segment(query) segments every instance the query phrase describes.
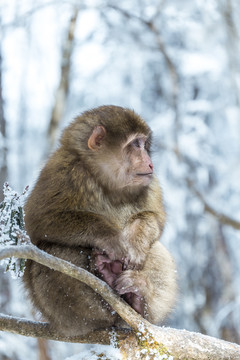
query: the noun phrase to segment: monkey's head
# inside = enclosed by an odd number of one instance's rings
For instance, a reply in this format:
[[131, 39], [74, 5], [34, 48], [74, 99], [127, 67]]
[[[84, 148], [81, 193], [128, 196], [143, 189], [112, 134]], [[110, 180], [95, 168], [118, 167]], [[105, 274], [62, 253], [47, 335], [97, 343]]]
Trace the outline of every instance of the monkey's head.
[[103, 106], [84, 113], [73, 121], [64, 131], [61, 141], [63, 148], [75, 155], [84, 166], [96, 179], [104, 187], [114, 190], [121, 190], [136, 191], [149, 185], [153, 176], [153, 165], [150, 157], [151, 135], [151, 130], [142, 118], [131, 110], [115, 106]]

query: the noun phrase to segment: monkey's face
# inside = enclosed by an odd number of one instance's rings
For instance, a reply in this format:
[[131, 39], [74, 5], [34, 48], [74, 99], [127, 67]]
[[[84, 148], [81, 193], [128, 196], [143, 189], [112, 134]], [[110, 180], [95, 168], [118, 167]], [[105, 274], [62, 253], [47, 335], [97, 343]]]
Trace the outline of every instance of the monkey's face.
[[122, 169], [123, 170], [122, 174], [125, 179], [126, 185], [133, 187], [145, 186], [149, 185], [152, 179], [153, 173], [153, 165], [149, 153], [149, 145], [148, 136], [141, 134], [136, 134], [129, 137], [127, 141], [122, 147], [123, 158]]
[[153, 165], [149, 153], [150, 141], [148, 136], [143, 134], [136, 134], [130, 135], [124, 143], [117, 145], [115, 141], [113, 145], [107, 138], [107, 130], [101, 125], [95, 127], [88, 141], [89, 150], [95, 153], [94, 156], [96, 160], [95, 165], [99, 170], [98, 175], [100, 176], [100, 180], [108, 187], [114, 189], [126, 189], [135, 191], [136, 190], [149, 185], [153, 176]]

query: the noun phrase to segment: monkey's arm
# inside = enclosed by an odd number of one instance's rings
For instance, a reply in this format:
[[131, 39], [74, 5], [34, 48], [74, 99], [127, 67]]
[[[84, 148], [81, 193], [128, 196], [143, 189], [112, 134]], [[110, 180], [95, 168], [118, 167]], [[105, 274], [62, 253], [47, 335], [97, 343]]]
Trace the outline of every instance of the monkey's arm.
[[143, 263], [152, 245], [159, 239], [162, 234], [165, 225], [166, 219], [166, 214], [163, 206], [161, 189], [160, 188], [157, 179], [155, 178], [149, 190], [147, 198], [144, 205], [143, 210], [135, 214], [128, 219], [123, 232], [128, 244], [129, 250], [129, 261], [131, 265], [138, 265]]
[[[31, 239], [34, 244], [38, 245], [39, 243], [43, 244], [48, 242], [70, 246], [79, 246], [97, 248], [106, 253], [112, 258], [124, 258], [125, 254], [125, 250], [121, 238], [121, 230], [118, 225], [108, 220], [102, 216], [91, 212], [81, 211], [66, 211], [62, 212], [52, 212], [51, 214], [35, 218], [32, 216], [27, 217], [28, 228], [32, 229], [29, 233]], [[44, 222], [40, 220], [44, 218]], [[30, 226], [29, 221], [31, 221], [31, 226]]]
[[157, 213], [150, 211], [145, 211], [135, 215], [130, 218], [123, 231], [123, 236], [125, 239], [128, 249], [128, 268], [136, 267], [143, 264], [150, 249], [154, 242], [156, 242], [160, 237], [162, 233], [165, 221], [165, 218], [160, 220]]

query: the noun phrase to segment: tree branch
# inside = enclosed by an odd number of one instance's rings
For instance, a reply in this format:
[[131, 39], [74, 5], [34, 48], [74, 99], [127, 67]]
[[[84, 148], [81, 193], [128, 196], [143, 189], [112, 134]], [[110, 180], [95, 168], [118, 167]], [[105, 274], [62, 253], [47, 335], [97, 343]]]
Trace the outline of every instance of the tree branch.
[[[123, 354], [126, 353], [125, 359], [132, 360], [136, 359], [136, 352], [143, 348], [156, 350], [158, 354], [171, 354], [175, 360], [179, 359], [198, 360], [239, 360], [240, 356], [240, 346], [235, 344], [207, 336], [182, 330], [158, 327], [150, 324], [138, 314], [128, 305], [104, 282], [85, 270], [77, 267], [71, 263], [48, 254], [33, 245], [6, 246], [0, 249], [0, 260], [9, 257], [15, 257], [29, 259], [36, 261], [50, 268], [68, 275], [85, 283], [102, 296], [112, 307], [133, 329], [137, 333], [141, 333], [140, 341], [130, 330], [118, 330], [114, 334]], [[54, 340], [70, 342], [104, 344], [110, 344], [112, 337], [111, 329], [105, 329], [93, 332], [81, 337], [65, 337], [59, 334], [54, 330], [50, 330], [49, 323], [36, 322], [4, 315], [0, 313], [0, 330], [27, 336], [38, 337]]]
[[[151, 330], [155, 340], [164, 345], [173, 356], [175, 360], [179, 359], [198, 360], [239, 360], [240, 354], [240, 346], [236, 344], [231, 343], [218, 339], [197, 333], [190, 332], [185, 330], [181, 330], [162, 327], [151, 326]], [[17, 334], [28, 336], [45, 338], [51, 340], [55, 340], [67, 342], [101, 344], [110, 345], [112, 336], [111, 331], [113, 329], [106, 329], [93, 332], [82, 337], [65, 337], [54, 331], [50, 331], [48, 323], [36, 322], [8, 316], [0, 314], [0, 330], [7, 331]], [[126, 330], [117, 330], [116, 337], [122, 347], [128, 348], [128, 360], [135, 359], [136, 353], [136, 349], [138, 345], [136, 338], [132, 336], [129, 337], [130, 332]]]
[[200, 199], [204, 206], [205, 211], [209, 213], [218, 219], [223, 225], [227, 225], [232, 227], [238, 230], [240, 230], [240, 222], [228, 216], [223, 213], [218, 211], [208, 203], [204, 197], [194, 186], [192, 181], [188, 179], [186, 180], [189, 187], [196, 196]]
[[14, 257], [33, 260], [50, 268], [68, 275], [86, 284], [103, 297], [108, 303], [129, 325], [133, 330], [138, 331], [140, 325], [144, 323], [146, 327], [151, 326], [151, 324], [140, 316], [103, 281], [87, 271], [74, 265], [69, 262], [53, 256], [41, 250], [33, 245], [22, 245], [20, 246], [13, 246], [3, 247], [0, 252], [0, 260], [5, 258]]
[[[155, 341], [157, 341], [160, 354], [167, 354], [168, 356], [171, 354], [174, 360], [240, 360], [240, 346], [236, 344], [227, 342], [219, 339], [198, 333], [191, 332], [184, 330], [152, 326]], [[136, 352], [138, 348], [136, 344], [136, 340], [134, 338], [130, 338], [126, 347], [128, 352], [126, 359], [129, 360], [136, 360]], [[165, 345], [161, 350], [161, 344]]]
[[[220, 223], [224, 225], [230, 226], [237, 230], [240, 230], [240, 221], [233, 218], [215, 209], [205, 198], [202, 193], [199, 192], [195, 187], [193, 181], [188, 178], [184, 179], [184, 180], [189, 188], [195, 196], [197, 196], [204, 206], [204, 210], [212, 215], [217, 218]], [[179, 149], [178, 147], [169, 147], [163, 144], [158, 144], [158, 146], [161, 150], [170, 151], [174, 153], [176, 155], [177, 159], [183, 162], [188, 165], [191, 169], [194, 169], [188, 157], [182, 154]]]
[[135, 19], [137, 20], [149, 29], [154, 35], [156, 39], [156, 43], [159, 50], [162, 54], [166, 63], [168, 69], [172, 80], [172, 85], [173, 99], [174, 107], [176, 107], [177, 98], [178, 96], [179, 89], [178, 83], [179, 85], [179, 77], [177, 72], [176, 67], [172, 61], [167, 51], [161, 36], [160, 32], [156, 26], [153, 19], [150, 21], [146, 20], [143, 18], [115, 5], [109, 4], [108, 7], [113, 9], [117, 11], [122, 14], [122, 15], [128, 19]]
[[[199, 334], [191, 333], [184, 330], [169, 329], [157, 327], [150, 324], [138, 314], [120, 298], [114, 292], [106, 283], [85, 270], [77, 267], [71, 263], [48, 254], [32, 245], [24, 245], [20, 246], [12, 246], [0, 248], [0, 260], [6, 258], [14, 256], [20, 258], [30, 259], [38, 262], [55, 270], [66, 274], [83, 282], [99, 293], [137, 333], [142, 326], [148, 332], [160, 343], [154, 343], [158, 350], [163, 346], [164, 350], [174, 355], [174, 359], [181, 359], [186, 358], [189, 360], [213, 359], [218, 360], [225, 360], [227, 353], [228, 359], [235, 360], [239, 359], [240, 355], [240, 346]], [[4, 315], [0, 315], [0, 330], [7, 331], [27, 336], [40, 337], [55, 340], [73, 342], [87, 343], [110, 344], [112, 335], [110, 329], [99, 330], [88, 334], [83, 337], [65, 337], [50, 329], [48, 323], [36, 322], [12, 317]], [[127, 330], [117, 330], [116, 337], [123, 349], [127, 342], [132, 341], [135, 345], [131, 348], [139, 347], [139, 343], [134, 336], [128, 336], [130, 332]], [[135, 359], [134, 350], [132, 354], [128, 353], [127, 359]]]
[[155, 23], [156, 18], [159, 12], [157, 11], [155, 16], [151, 20], [147, 20], [124, 9], [116, 5], [109, 4], [108, 7], [113, 9], [117, 11], [122, 14], [125, 18], [130, 19], [134, 19], [138, 21], [144, 25], [154, 35], [156, 43], [157, 48], [163, 56], [164, 60], [170, 75], [172, 92], [171, 103], [175, 113], [175, 133], [174, 135], [176, 144], [178, 144], [179, 122], [179, 110], [178, 106], [179, 88], [179, 77], [176, 66], [169, 55], [163, 40], [161, 33]]
[[[38, 322], [10, 316], [6, 315], [0, 313], [0, 331], [7, 331], [16, 334], [38, 338], [43, 338], [45, 339], [59, 341], [75, 343], [82, 343], [101, 344], [108, 345], [111, 343], [112, 333], [113, 328], [95, 331], [90, 333], [83, 336], [73, 337], [69, 337], [65, 336], [54, 330], [50, 329], [49, 323], [43, 322]], [[117, 331], [116, 337], [118, 341], [125, 339], [126, 337], [131, 331], [126, 329]]]

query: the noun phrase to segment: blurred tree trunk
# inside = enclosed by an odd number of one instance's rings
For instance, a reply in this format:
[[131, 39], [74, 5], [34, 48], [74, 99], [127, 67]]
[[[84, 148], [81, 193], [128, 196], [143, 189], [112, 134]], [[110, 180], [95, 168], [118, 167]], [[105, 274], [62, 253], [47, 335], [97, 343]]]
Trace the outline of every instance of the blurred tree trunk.
[[[231, 255], [228, 247], [228, 243], [225, 237], [222, 225], [218, 223], [217, 234], [217, 257], [219, 264], [219, 268], [221, 272], [221, 275], [224, 286], [223, 294], [223, 298], [225, 301], [225, 308], [234, 301], [237, 296], [236, 290], [233, 279], [234, 279], [233, 264], [231, 260]], [[220, 328], [220, 337], [225, 340], [231, 342], [240, 343], [240, 335], [236, 326], [234, 319], [234, 310], [232, 309], [231, 311], [227, 312], [225, 318], [223, 318], [222, 324]]]
[[[2, 52], [0, 46], [0, 202], [4, 201], [3, 200], [3, 184], [6, 182], [7, 178], [8, 169], [7, 164], [7, 148], [6, 141], [7, 143], [6, 128], [6, 119], [4, 115], [3, 97], [2, 74]], [[2, 266], [0, 269], [0, 308], [2, 312], [8, 312], [11, 296], [9, 277], [4, 272], [4, 268]], [[1, 349], [0, 352], [0, 359], [5, 359], [1, 357]], [[0, 21], [1, 24], [1, 18]]]
[[3, 100], [2, 76], [2, 56], [1, 47], [0, 50], [0, 189], [1, 187], [0, 194], [0, 203], [3, 199], [3, 195], [2, 188], [3, 190], [3, 185], [7, 178], [7, 156], [6, 135], [6, 120], [4, 115]]
[[234, 13], [232, 2], [231, 0], [223, 0], [219, 5], [223, 20], [223, 23], [225, 27], [225, 32], [226, 36], [225, 40], [226, 46], [226, 54], [228, 55], [229, 61], [230, 78], [235, 95], [236, 99], [236, 103], [239, 108], [240, 106], [240, 97], [239, 84], [237, 80], [239, 71], [239, 36], [234, 19]]
[[56, 140], [57, 131], [60, 122], [64, 114], [65, 107], [67, 99], [69, 88], [69, 81], [71, 69], [71, 60], [73, 52], [74, 46], [74, 42], [76, 25], [79, 12], [79, 8], [77, 6], [74, 10], [69, 22], [67, 33], [65, 41], [63, 45], [62, 53], [61, 70], [60, 80], [59, 85], [56, 91], [55, 100], [53, 107], [49, 126], [48, 131], [49, 147], [52, 148]]
[[39, 356], [39, 360], [51, 360], [51, 359], [48, 353], [49, 353], [48, 346], [48, 341], [45, 339], [38, 338], [37, 340], [38, 344]]
[[[3, 199], [3, 190], [2, 192], [4, 182], [7, 180], [7, 155], [6, 134], [6, 120], [4, 115], [3, 100], [2, 74], [2, 52], [0, 46], [0, 203]], [[10, 294], [9, 277], [4, 274], [4, 270], [1, 266], [0, 273], [0, 287], [1, 291], [0, 298], [0, 307], [3, 311], [7, 311], [7, 307], [9, 303], [10, 298]]]

